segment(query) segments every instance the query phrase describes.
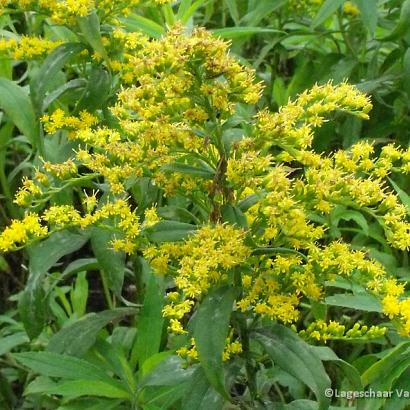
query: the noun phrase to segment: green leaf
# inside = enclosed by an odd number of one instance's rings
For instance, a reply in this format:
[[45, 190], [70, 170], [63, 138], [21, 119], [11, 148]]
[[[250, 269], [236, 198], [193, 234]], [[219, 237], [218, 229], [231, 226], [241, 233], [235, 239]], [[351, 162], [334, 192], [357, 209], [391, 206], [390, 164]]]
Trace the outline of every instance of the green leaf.
[[73, 288], [71, 291], [70, 299], [72, 304], [73, 310], [76, 314], [78, 318], [84, 315], [86, 311], [87, 302], [88, 296], [88, 282], [86, 278], [86, 272], [80, 272], [78, 275]]
[[75, 380], [62, 382], [43, 390], [42, 393], [65, 396], [69, 397], [72, 399], [84, 396], [94, 396], [112, 398], [118, 398], [131, 400], [132, 398], [131, 394], [126, 390], [112, 384], [113, 383], [97, 380], [87, 380], [89, 379], [82, 380], [79, 377]]
[[350, 387], [354, 390], [359, 391], [363, 390], [363, 386], [362, 384], [360, 375], [356, 368], [349, 363], [341, 359], [337, 356], [333, 350], [326, 346], [310, 346], [316, 356], [322, 361], [327, 361], [333, 363], [341, 369], [346, 377], [350, 383]]
[[201, 365], [211, 385], [225, 398], [230, 398], [225, 388], [224, 375], [222, 364], [222, 357], [225, 346], [225, 341], [228, 334], [229, 322], [236, 295], [236, 290], [230, 286], [223, 286], [210, 292], [201, 303], [196, 313], [193, 332]]
[[0, 57], [0, 77], [2, 77], [12, 80], [13, 70], [12, 61], [10, 58], [6, 57]]
[[0, 78], [0, 109], [4, 110], [16, 127], [28, 138], [34, 149], [39, 149], [41, 154], [43, 145], [40, 139], [40, 127], [38, 122], [30, 99], [25, 90], [12, 81], [4, 78]]
[[230, 204], [226, 204], [222, 206], [221, 210], [222, 218], [223, 222], [229, 222], [230, 224], [238, 226], [238, 227], [247, 228], [247, 220], [241, 209], [237, 206], [229, 205]]
[[101, 268], [107, 276], [108, 287], [116, 294], [120, 295], [122, 290], [125, 271], [125, 253], [113, 250], [112, 247], [111, 242], [115, 237], [115, 233], [106, 229], [94, 227], [92, 231], [91, 236], [91, 245], [95, 256]]
[[245, 198], [238, 203], [238, 207], [244, 212], [248, 210], [251, 207], [259, 202], [261, 198], [262, 197], [256, 194], [253, 194]]
[[96, 313], [90, 313], [73, 323], [61, 329], [61, 330], [51, 337], [47, 346], [47, 351], [55, 353], [64, 353], [73, 356], [82, 356], [92, 347], [96, 340], [98, 334], [101, 329], [113, 321], [121, 318], [127, 315], [132, 315], [136, 313], [134, 308], [115, 308], [117, 309], [108, 310]]
[[[177, 356], [173, 355], [161, 361], [147, 373], [145, 375], [140, 381], [139, 385], [141, 389], [147, 386], [170, 386], [183, 383], [190, 380], [197, 366], [186, 367], [184, 360]], [[161, 352], [162, 354], [166, 352]]]
[[[393, 384], [410, 365], [410, 357], [409, 353], [410, 349], [410, 342], [403, 342], [395, 347], [381, 359], [368, 368], [362, 375], [362, 382], [364, 386], [368, 386], [368, 390], [372, 389], [374, 391], [388, 391], [392, 390]], [[384, 408], [383, 406], [387, 399], [381, 399], [369, 398], [365, 400], [363, 408], [366, 410], [376, 410], [380, 408]]]
[[401, 363], [405, 359], [410, 360], [409, 352], [410, 348], [410, 342], [404, 342], [399, 344], [392, 349], [380, 360], [375, 363], [366, 370], [362, 375], [362, 382], [364, 386], [366, 386], [372, 383], [379, 381], [383, 382], [386, 380], [386, 376], [396, 365]]
[[75, 357], [49, 352], [26, 352], [22, 353], [16, 353], [12, 355], [17, 361], [26, 367], [30, 368], [34, 372], [44, 376], [62, 378], [75, 380], [77, 379], [106, 381], [107, 382], [113, 381], [108, 374], [103, 371], [102, 369], [87, 361]]
[[173, 220], [177, 220], [188, 223], [192, 222], [199, 223], [198, 218], [185, 208], [171, 205], [166, 206], [157, 208], [158, 215], [163, 218]]
[[207, 179], [213, 179], [215, 175], [215, 171], [210, 168], [201, 168], [186, 164], [175, 162], [166, 165], [161, 168], [162, 171], [173, 172], [181, 173], [201, 177]]
[[160, 352], [149, 357], [143, 364], [140, 370], [139, 371], [139, 376], [142, 377], [146, 375], [152, 371], [158, 364], [173, 354], [173, 351], [169, 350], [165, 350], [165, 351]]
[[[117, 410], [121, 409], [124, 410], [124, 407], [121, 406], [122, 400], [120, 399], [115, 400], [111, 399], [93, 398], [91, 401], [90, 398], [79, 398], [77, 399], [70, 400], [59, 406], [57, 410]], [[32, 382], [25, 391], [27, 391], [33, 382]]]
[[337, 207], [332, 211], [331, 216], [332, 225], [336, 227], [338, 226], [340, 220], [344, 220], [347, 221], [352, 220], [357, 223], [367, 237], [369, 234], [369, 227], [366, 218], [360, 212], [353, 210], [349, 210], [343, 207]]
[[321, 7], [312, 22], [311, 27], [314, 28], [318, 27], [320, 25], [338, 9], [343, 4], [345, 0], [326, 0]]
[[380, 39], [380, 41], [394, 41], [405, 36], [409, 32], [410, 28], [409, 22], [410, 20], [410, 0], [405, 0], [402, 4], [400, 16], [399, 20], [396, 26], [392, 32], [388, 35]]
[[85, 39], [92, 48], [96, 52], [104, 58], [104, 60], [108, 61], [108, 57], [102, 41], [100, 30], [100, 23], [99, 18], [95, 10], [87, 16], [81, 17], [77, 17], [77, 22], [80, 29], [81, 33]]
[[[44, 98], [49, 88], [50, 79], [56, 76], [57, 74], [71, 58], [79, 53], [84, 49], [84, 45], [80, 43], [66, 43], [57, 47], [52, 53], [48, 55], [44, 62], [38, 71], [33, 77], [30, 83], [30, 92], [33, 103], [38, 113], [41, 113], [43, 108], [46, 108], [50, 103], [50, 101], [44, 102]], [[75, 85], [79, 85], [76, 82]]]
[[329, 305], [338, 306], [354, 309], [371, 312], [382, 312], [382, 307], [378, 299], [374, 296], [365, 294], [361, 295], [341, 294], [335, 294], [337, 295], [332, 295], [325, 298], [325, 303]]
[[202, 367], [198, 367], [192, 376], [191, 382], [183, 399], [182, 410], [209, 410], [207, 409], [219, 410], [223, 408], [224, 401], [221, 395], [215, 391], [213, 387], [211, 387]]
[[299, 338], [298, 335], [291, 330], [281, 325], [275, 324], [271, 330], [265, 329], [252, 333], [252, 337], [261, 344], [274, 363], [309, 387], [315, 395], [319, 403], [319, 410], [327, 410], [331, 400], [325, 397], [324, 393], [326, 389], [331, 387], [331, 383], [329, 378], [326, 373], [322, 363], [318, 356], [313, 352], [309, 345]]
[[72, 253], [81, 248], [88, 240], [88, 234], [84, 233], [80, 233], [73, 231], [66, 230], [54, 233], [47, 239], [39, 243], [33, 245], [28, 248], [29, 258], [30, 256], [29, 266], [30, 276], [29, 281], [33, 278], [46, 273], [51, 268], [64, 256]]
[[236, 0], [224, 0], [224, 2], [226, 5], [229, 11], [229, 13], [236, 26], [240, 25], [239, 24], [239, 14]]
[[86, 80], [82, 78], [78, 78], [80, 79], [74, 79], [69, 81], [48, 94], [43, 100], [42, 109], [42, 111], [45, 111], [49, 106], [51, 104], [65, 93], [71, 90], [74, 90], [84, 88], [87, 84]]
[[171, 27], [172, 26], [175, 24], [175, 17], [171, 4], [166, 3], [161, 6], [162, 13], [164, 17], [165, 21], [166, 24]]
[[92, 112], [102, 107], [105, 103], [109, 96], [111, 89], [111, 77], [109, 73], [101, 67], [98, 66], [93, 68], [91, 72], [83, 95], [78, 103], [77, 102], [76, 111], [87, 110], [88, 112]]
[[157, 280], [154, 275], [150, 275], [148, 282], [142, 309], [138, 319], [136, 342], [132, 350], [131, 357], [131, 362], [133, 367], [138, 361], [140, 368], [146, 360], [153, 355], [159, 352], [164, 320], [162, 313], [162, 309], [164, 301], [163, 293], [160, 288]]
[[410, 96], [410, 46], [406, 51], [403, 57], [403, 86], [409, 98]]
[[151, 37], [156, 38], [160, 38], [165, 32], [164, 28], [160, 25], [153, 21], [145, 17], [134, 14], [130, 14], [129, 16], [119, 19], [129, 31], [141, 31]]
[[0, 337], [0, 356], [11, 351], [14, 348], [25, 343], [29, 342], [29, 340], [26, 333], [24, 332], [19, 332], [5, 337]]
[[75, 260], [68, 265], [64, 270], [61, 275], [61, 276], [66, 277], [82, 271], [96, 270], [100, 267], [99, 266], [96, 258], [81, 258]]
[[181, 0], [179, 4], [178, 9], [176, 16], [176, 20], [180, 20], [183, 15], [188, 11], [192, 4], [192, 0]]
[[[192, 1], [188, 1], [184, 3], [188, 3], [190, 4], [187, 8], [187, 4], [181, 9], [181, 5], [178, 10], [176, 18], [180, 20], [183, 24], [187, 24], [188, 20], [193, 16], [197, 9], [202, 6], [205, 2], [207, 0], [196, 0], [193, 4]], [[181, 4], [182, 6], [182, 1]]]
[[360, 11], [361, 18], [371, 37], [373, 37], [377, 26], [378, 14], [378, 0], [354, 0]]
[[287, 94], [285, 85], [284, 80], [280, 77], [276, 77], [273, 83], [272, 92], [272, 98], [274, 102], [278, 105], [278, 107], [285, 105], [287, 101], [286, 100], [286, 96]]
[[407, 209], [407, 213], [410, 217], [410, 196], [404, 191], [390, 178], [388, 178], [388, 179], [390, 183], [393, 187], [397, 193], [400, 199]]
[[102, 337], [98, 339], [92, 352], [108, 369], [108, 370], [113, 372], [119, 377], [120, 377], [128, 391], [133, 395], [137, 389], [135, 378], [129, 362], [122, 348], [114, 346], [113, 344], [109, 343]]
[[245, 23], [245, 25], [252, 26], [258, 26], [262, 20], [269, 16], [271, 13], [279, 8], [283, 5], [286, 4], [287, 0], [271, 0], [269, 1], [260, 1], [256, 2], [256, 7], [251, 7], [249, 12], [241, 19], [241, 23]]
[[286, 32], [279, 30], [260, 27], [247, 27], [231, 27], [211, 30], [214, 35], [221, 38], [228, 39], [232, 39], [250, 36], [257, 34], [270, 33], [280, 33], [282, 34]]
[[145, 234], [150, 241], [159, 243], [164, 242], [168, 242], [179, 241], [183, 240], [197, 229], [196, 225], [189, 224], [181, 222], [171, 221], [161, 221], [156, 224], [144, 230]]
[[47, 271], [62, 257], [75, 251], [82, 247], [88, 239], [88, 235], [71, 232], [67, 230], [52, 234], [48, 239], [28, 247], [29, 258], [29, 275], [26, 288], [19, 298], [18, 307], [21, 319], [23, 323], [28, 336], [32, 339], [38, 336], [41, 332], [44, 326], [46, 318], [45, 292], [42, 286], [42, 280]]
[[19, 314], [24, 326], [26, 332], [30, 339], [36, 338], [42, 331], [46, 322], [46, 308], [45, 301], [46, 295], [41, 283], [37, 281], [29, 284], [20, 296], [18, 302], [18, 306]]

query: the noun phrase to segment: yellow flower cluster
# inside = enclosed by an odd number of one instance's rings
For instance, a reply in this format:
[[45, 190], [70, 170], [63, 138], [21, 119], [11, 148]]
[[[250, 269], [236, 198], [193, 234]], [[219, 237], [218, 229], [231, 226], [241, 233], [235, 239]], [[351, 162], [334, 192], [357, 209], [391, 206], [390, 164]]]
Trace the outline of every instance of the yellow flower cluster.
[[260, 153], [256, 151], [247, 151], [238, 158], [233, 157], [228, 160], [226, 176], [228, 181], [235, 186], [246, 186], [250, 188], [254, 188], [260, 186], [271, 162], [271, 155], [260, 155]]
[[13, 220], [10, 226], [6, 227], [0, 236], [0, 251], [4, 252], [18, 249], [23, 246], [31, 240], [36, 240], [47, 237], [48, 231], [47, 227], [42, 226], [39, 216], [33, 213], [27, 213], [22, 220]]
[[343, 11], [344, 13], [353, 17], [354, 17], [360, 14], [360, 10], [358, 8], [354, 3], [350, 1], [346, 1], [343, 5]]
[[71, 131], [78, 130], [82, 130], [87, 129], [98, 123], [98, 118], [91, 114], [86, 111], [81, 111], [78, 117], [66, 115], [66, 113], [61, 109], [56, 109], [51, 115], [47, 114], [43, 115], [41, 119], [44, 126], [45, 131], [50, 134], [54, 133], [61, 129], [67, 129]]
[[[222, 356], [222, 361], [227, 361], [231, 359], [235, 355], [239, 354], [243, 352], [241, 341], [237, 340], [232, 341], [233, 335], [233, 331], [231, 330], [228, 336], [225, 341], [225, 347]], [[197, 361], [199, 357], [198, 352], [196, 346], [195, 338], [191, 338], [189, 347], [185, 346], [178, 349], [176, 353], [183, 358], [189, 359], [192, 363], [193, 362]]]
[[30, 60], [48, 55], [53, 49], [62, 44], [62, 41], [58, 41], [48, 40], [40, 37], [28, 36], [23, 35], [20, 39], [8, 38], [10, 39], [2, 38], [0, 40], [0, 52], [6, 54], [10, 58], [17, 60]]
[[410, 297], [404, 297], [405, 288], [404, 283], [399, 283], [393, 278], [386, 281], [381, 292], [385, 294], [382, 300], [383, 312], [391, 319], [395, 319], [399, 324], [399, 331], [404, 336], [410, 336]]
[[[208, 189], [210, 184], [206, 181], [202, 184], [190, 175], [165, 170], [164, 166], [183, 157], [188, 152], [203, 156], [207, 162], [208, 169], [216, 168], [218, 160], [217, 141], [206, 141], [203, 135], [193, 131], [193, 127], [202, 130], [208, 120], [215, 120], [216, 114], [221, 121], [232, 113], [237, 103], [253, 103], [258, 100], [262, 85], [254, 83], [254, 71], [241, 67], [239, 63], [227, 54], [227, 43], [214, 37], [203, 29], [194, 30], [191, 36], [185, 35], [181, 27], [176, 27], [160, 40], [151, 40], [141, 35], [115, 30], [112, 37], [126, 48], [125, 61], [119, 62], [112, 61], [112, 67], [119, 70], [125, 82], [136, 83], [118, 93], [118, 103], [110, 110], [118, 118], [122, 133], [103, 127], [95, 128], [98, 118], [86, 112], [80, 113], [79, 117], [70, 116], [59, 110], [42, 118], [46, 132], [53, 133], [60, 129], [69, 129], [69, 138], [83, 142], [94, 148], [92, 153], [83, 148], [78, 150], [75, 158], [92, 171], [105, 177], [114, 193], [124, 192], [124, 184], [129, 178], [141, 176], [143, 168], [150, 170], [157, 184], [169, 195], [179, 190], [186, 192]], [[245, 159], [239, 163], [230, 162], [231, 175], [234, 179], [235, 167], [244, 168]], [[270, 160], [263, 159], [258, 169], [266, 168]]]
[[265, 178], [262, 186], [266, 192], [265, 196], [256, 204], [247, 211], [248, 220], [251, 224], [263, 221], [265, 228], [262, 237], [263, 241], [274, 241], [279, 245], [289, 245], [296, 249], [308, 246], [314, 241], [317, 240], [323, 236], [324, 230], [322, 226], [316, 226], [309, 221], [304, 209], [304, 205], [295, 198], [292, 192], [292, 186], [293, 182], [289, 177], [289, 171], [286, 167], [280, 166], [276, 166], [269, 171]]
[[[333, 242], [326, 246], [320, 247], [312, 244], [306, 250], [307, 256], [297, 253], [278, 255], [273, 258], [264, 256], [254, 256], [253, 265], [258, 264], [258, 269], [242, 276], [243, 296], [237, 303], [239, 309], [244, 312], [251, 311], [285, 323], [292, 323], [298, 320], [300, 313], [298, 309], [300, 301], [303, 296], [315, 301], [323, 299], [325, 281], [334, 279], [338, 275], [349, 277], [353, 276], [356, 282], [379, 294], [386, 280], [386, 273], [382, 265], [376, 261], [368, 258], [364, 252], [351, 250], [347, 244], [340, 242]], [[276, 248], [276, 252], [281, 252], [285, 248]]]
[[300, 336], [308, 340], [315, 341], [321, 341], [325, 343], [329, 340], [341, 340], [358, 339], [369, 340], [381, 337], [385, 334], [387, 329], [385, 327], [373, 326], [369, 327], [355, 322], [354, 326], [347, 331], [345, 326], [335, 321], [326, 322], [321, 320], [316, 321], [311, 323], [306, 329], [299, 332]]
[[155, 4], [160, 5], [171, 4], [175, 2], [175, 0], [153, 0]]
[[41, 196], [42, 192], [40, 186], [36, 184], [33, 180], [23, 177], [22, 185], [17, 192], [15, 196], [14, 203], [20, 206], [29, 206], [33, 201], [37, 197]]
[[284, 323], [294, 323], [299, 317], [299, 311], [296, 309], [299, 303], [299, 299], [297, 295], [291, 292], [287, 293], [283, 291], [279, 280], [269, 270], [258, 274], [254, 280], [250, 277], [245, 277], [245, 281], [251, 282], [248, 288], [245, 287], [244, 297], [237, 303], [239, 309], [243, 312], [250, 310], [257, 314], [263, 315], [273, 319], [278, 320]]
[[[115, 231], [122, 239], [115, 239], [112, 244], [114, 250], [123, 251], [130, 254], [134, 252], [136, 248], [136, 239], [140, 232], [139, 218], [135, 212], [131, 210], [129, 204], [123, 200], [118, 200], [103, 205], [92, 214], [89, 210], [83, 215], [71, 205], [54, 205], [46, 209], [41, 217], [32, 213], [27, 214], [22, 220], [14, 220], [0, 235], [0, 250], [4, 252], [15, 250], [28, 244], [36, 240], [44, 238], [56, 231], [67, 228], [74, 227], [84, 229], [90, 226], [103, 226], [106, 221], [114, 218], [116, 222], [115, 227]], [[46, 222], [48, 227], [41, 224]]]
[[256, 126], [259, 133], [259, 141], [263, 141], [267, 142], [271, 145], [278, 146], [292, 155], [297, 149], [305, 149], [311, 147], [313, 135], [313, 129], [322, 125], [325, 120], [325, 116], [336, 111], [345, 111], [364, 119], [368, 119], [368, 113], [372, 107], [369, 98], [347, 83], [342, 83], [335, 86], [330, 82], [324, 85], [316, 85], [311, 89], [304, 92], [297, 97], [294, 101], [290, 101], [287, 105], [281, 108], [278, 113], [271, 113], [267, 111], [261, 111], [257, 116]]
[[[305, 299], [322, 300], [326, 293], [325, 282], [338, 275], [348, 277], [382, 298], [384, 313], [400, 323], [403, 334], [410, 334], [410, 302], [404, 298], [402, 286], [388, 278], [383, 266], [342, 241], [330, 241], [327, 231], [336, 206], [361, 212], [381, 225], [390, 244], [401, 250], [410, 249], [410, 232], [407, 211], [385, 177], [395, 172], [410, 173], [410, 151], [387, 145], [376, 158], [372, 144], [360, 142], [347, 151], [338, 151], [330, 155], [319, 155], [311, 149], [315, 129], [323, 124], [328, 114], [341, 111], [366, 119], [371, 106], [369, 99], [347, 83], [317, 85], [274, 113], [265, 110], [257, 114], [247, 128], [246, 136], [231, 144], [226, 142], [232, 116], [240, 104], [256, 104], [261, 92], [261, 85], [255, 83], [253, 71], [240, 65], [228, 52], [228, 44], [200, 28], [187, 35], [180, 26], [158, 39], [150, 40], [142, 35], [124, 32], [118, 28], [106, 36], [113, 70], [127, 87], [120, 89], [109, 122], [85, 111], [76, 116], [59, 109], [42, 117], [45, 131], [51, 134], [63, 129], [70, 142], [79, 142], [73, 157], [62, 163], [44, 162], [33, 180], [24, 180], [15, 200], [18, 204], [29, 206], [41, 200], [45, 203], [66, 186], [83, 185], [84, 178], [104, 188], [104, 195], [79, 195], [83, 206], [51, 205], [41, 215], [27, 214], [22, 221], [13, 221], [0, 236], [0, 251], [14, 250], [61, 229], [70, 227], [85, 229], [91, 226], [109, 226], [117, 235], [112, 244], [113, 249], [132, 254], [144, 243], [144, 255], [156, 273], [172, 276], [176, 290], [167, 294], [169, 302], [162, 311], [169, 322], [169, 331], [178, 334], [186, 333], [186, 321], [198, 302], [215, 286], [224, 283], [238, 285], [238, 275], [242, 283], [242, 293], [235, 307], [242, 312], [260, 315], [291, 325], [301, 317], [300, 303]], [[151, 245], [140, 237], [142, 228], [147, 228], [160, 221], [155, 207], [135, 210], [136, 197], [128, 198], [126, 193], [141, 176], [149, 179], [169, 196], [178, 193], [197, 209], [203, 223], [184, 241]], [[41, 1], [39, 7], [57, 6], [51, 18], [69, 20], [89, 13], [98, 4], [91, 1], [58, 1]], [[306, 332], [308, 338], [322, 340], [340, 334], [340, 324], [316, 324]], [[228, 224], [222, 210], [225, 204], [234, 208], [244, 229]], [[240, 343], [230, 338], [223, 359], [241, 351]], [[193, 359], [198, 357], [193, 343], [179, 353]], [[113, 2], [103, 1], [105, 9], [98, 9], [101, 18], [109, 18], [103, 11], [115, 6]], [[352, 327], [343, 337], [363, 334], [363, 328]], [[371, 335], [378, 331], [365, 328], [364, 333]], [[250, 205], [239, 209], [239, 200]], [[141, 225], [137, 214], [142, 215], [145, 210]]]
[[54, 24], [73, 26], [77, 24], [77, 18], [87, 16], [93, 12], [94, 10], [100, 14], [103, 21], [107, 20], [115, 23], [117, 18], [120, 16], [128, 15], [140, 2], [140, 0], [86, 0], [1, 0], [0, 6], [4, 7], [13, 6], [19, 9], [27, 11], [33, 11], [50, 17]]
[[290, 12], [300, 15], [308, 13], [310, 16], [314, 16], [317, 12], [322, 4], [323, 4], [324, 0], [288, 0], [287, 3], [287, 7]]
[[172, 273], [181, 298], [174, 298], [163, 310], [164, 316], [170, 319], [169, 330], [175, 333], [185, 333], [181, 322], [186, 314], [190, 312], [195, 302], [208, 292], [212, 286], [222, 283], [229, 283], [230, 276], [232, 276], [232, 268], [245, 262], [250, 254], [249, 248], [244, 245], [244, 232], [229, 225], [218, 224], [214, 226], [204, 226], [197, 231], [183, 243], [165, 243], [157, 247], [149, 247], [145, 249], [144, 254], [157, 274], [163, 274]]

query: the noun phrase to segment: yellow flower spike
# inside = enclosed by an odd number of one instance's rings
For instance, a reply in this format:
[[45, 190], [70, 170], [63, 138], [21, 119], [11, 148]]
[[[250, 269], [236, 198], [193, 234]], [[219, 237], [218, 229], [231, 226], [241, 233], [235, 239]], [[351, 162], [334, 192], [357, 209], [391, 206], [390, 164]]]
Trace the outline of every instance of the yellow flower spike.
[[6, 227], [0, 235], [0, 251], [5, 252], [11, 251], [27, 244], [32, 240], [44, 238], [48, 235], [48, 228], [42, 225], [40, 217], [38, 215], [31, 213], [27, 213], [22, 220], [13, 220], [10, 226]]

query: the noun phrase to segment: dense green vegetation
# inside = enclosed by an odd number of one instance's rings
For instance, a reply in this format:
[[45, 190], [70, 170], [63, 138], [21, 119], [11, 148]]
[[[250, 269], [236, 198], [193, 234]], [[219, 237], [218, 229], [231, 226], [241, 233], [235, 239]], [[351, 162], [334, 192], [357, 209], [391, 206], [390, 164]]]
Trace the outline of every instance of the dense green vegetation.
[[408, 295], [410, 232], [410, 0], [391, 0], [185, 0], [175, 1], [159, 0], [0, 0], [0, 409], [141, 409], [145, 410], [272, 409], [408, 409], [408, 380], [410, 372], [410, 299]]

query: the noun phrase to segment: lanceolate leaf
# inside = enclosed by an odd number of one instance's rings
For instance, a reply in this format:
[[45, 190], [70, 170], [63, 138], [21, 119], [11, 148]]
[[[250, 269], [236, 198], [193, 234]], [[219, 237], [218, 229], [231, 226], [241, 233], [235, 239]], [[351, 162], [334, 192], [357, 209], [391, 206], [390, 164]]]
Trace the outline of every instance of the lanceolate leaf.
[[129, 308], [118, 308], [97, 313], [90, 313], [70, 325], [63, 328], [51, 338], [47, 346], [47, 350], [50, 352], [59, 353], [65, 353], [74, 356], [83, 356], [95, 342], [98, 332], [109, 323], [115, 320], [117, 320], [127, 315], [131, 315], [135, 314], [135, 309]]
[[0, 337], [0, 356], [10, 351], [15, 347], [28, 342], [29, 340], [25, 332], [19, 332], [8, 336], [2, 337]]
[[67, 231], [62, 231], [54, 234], [49, 238], [41, 242], [30, 247], [28, 251], [30, 257], [29, 266], [29, 276], [26, 287], [19, 300], [18, 306], [20, 315], [27, 333], [30, 338], [36, 338], [41, 332], [46, 321], [45, 301], [46, 295], [42, 285], [42, 280], [45, 274], [60, 258], [77, 250], [83, 246], [88, 239], [88, 235]]
[[108, 285], [111, 290], [119, 296], [121, 293], [124, 279], [125, 269], [125, 253], [113, 250], [110, 242], [116, 237], [112, 232], [101, 228], [93, 228], [91, 236], [91, 242], [92, 248], [100, 267], [104, 272], [107, 278]]
[[212, 31], [216, 37], [220, 37], [226, 39], [231, 39], [243, 37], [250, 36], [257, 34], [270, 33], [270, 34], [275, 33], [279, 33], [283, 34], [286, 32], [279, 30], [274, 29], [259, 27], [249, 27], [243, 26], [245, 27], [233, 27], [218, 29]]
[[[410, 342], [403, 342], [398, 345], [380, 360], [368, 368], [362, 375], [362, 381], [364, 386], [368, 386], [366, 389], [376, 391], [392, 391], [394, 382], [400, 377], [400, 375], [410, 367], [410, 358], [409, 354], [410, 346]], [[383, 399], [369, 398], [364, 401], [363, 409], [368, 410], [376, 410], [382, 408], [384, 403], [387, 399]]]
[[18, 362], [34, 371], [34, 372], [44, 376], [61, 378], [73, 380], [77, 379], [92, 380], [97, 380], [109, 382], [111, 381], [110, 376], [101, 369], [90, 362], [77, 358], [65, 355], [49, 352], [25, 352], [13, 354], [13, 356]]
[[185, 362], [179, 356], [174, 355], [161, 361], [149, 371], [145, 375], [140, 381], [139, 385], [141, 389], [147, 386], [171, 386], [175, 384], [180, 384], [189, 381], [197, 367], [198, 366], [190, 366], [186, 369]]
[[159, 351], [164, 319], [163, 320], [162, 310], [164, 297], [158, 284], [158, 280], [154, 275], [150, 275], [148, 282], [143, 305], [141, 312], [138, 318], [136, 342], [131, 355], [131, 361], [133, 365], [137, 362], [142, 366], [146, 359], [147, 359]]
[[107, 61], [108, 57], [102, 41], [100, 30], [100, 24], [99, 17], [95, 11], [87, 16], [83, 17], [78, 17], [77, 21], [82, 34], [85, 39], [98, 54]]
[[74, 232], [68, 230], [64, 230], [53, 234], [47, 239], [28, 248], [30, 260], [29, 265], [30, 276], [29, 281], [38, 277], [45, 273], [56, 264], [56, 262], [64, 256], [69, 254], [81, 248], [88, 240], [88, 234], [84, 233]]
[[191, 224], [173, 221], [161, 221], [153, 226], [145, 229], [145, 234], [150, 241], [157, 242], [166, 242], [179, 241], [184, 239], [194, 232], [197, 228], [196, 226]]
[[390, 178], [389, 179], [388, 177], [389, 181], [397, 193], [400, 198], [400, 199], [402, 202], [406, 207], [408, 215], [410, 216], [410, 196], [404, 191]]
[[262, 329], [252, 334], [252, 337], [261, 344], [274, 363], [309, 387], [315, 395], [319, 404], [319, 410], [327, 410], [331, 401], [324, 395], [326, 388], [330, 388], [331, 384], [330, 380], [319, 357], [313, 353], [309, 345], [303, 341], [291, 330], [281, 325], [274, 325], [272, 329]]
[[229, 397], [225, 387], [224, 374], [222, 364], [222, 357], [225, 346], [225, 341], [228, 334], [229, 321], [233, 306], [236, 294], [236, 290], [230, 286], [222, 286], [208, 294], [202, 302], [198, 309], [195, 319], [193, 331], [200, 362], [206, 376], [213, 387], [226, 398]]
[[28, 138], [35, 149], [40, 149], [40, 153], [42, 153], [42, 143], [40, 140], [40, 128], [34, 110], [27, 92], [21, 87], [12, 81], [4, 78], [0, 78], [0, 109], [4, 110], [18, 129]]
[[382, 307], [380, 303], [377, 298], [369, 294], [358, 295], [344, 294], [337, 294], [326, 297], [325, 302], [330, 305], [339, 306], [360, 310], [372, 312], [382, 312]]
[[190, 386], [188, 387], [186, 395], [184, 397], [182, 410], [189, 410], [193, 409], [200, 410], [206, 410], [210, 409], [217, 410], [221, 410], [224, 403], [223, 397], [210, 385], [202, 367], [198, 367], [193, 375]]
[[310, 346], [314, 353], [320, 360], [333, 363], [341, 369], [345, 376], [348, 380], [353, 390], [360, 391], [364, 388], [361, 381], [360, 375], [356, 368], [349, 363], [341, 359], [336, 355], [332, 349], [326, 346]]
[[107, 382], [96, 380], [81, 380], [79, 377], [78, 379], [60, 383], [43, 390], [42, 393], [65, 396], [69, 396], [71, 399], [84, 396], [92, 396], [112, 398], [118, 398], [132, 400], [132, 395], [120, 386], [115, 385], [111, 382]]
[[48, 89], [49, 79], [54, 77], [65, 65], [70, 59], [84, 49], [84, 45], [80, 43], [66, 43], [58, 47], [47, 57], [37, 73], [30, 82], [30, 92], [33, 103], [38, 113], [42, 112], [44, 98]]
[[312, 27], [315, 28], [319, 26], [321, 24], [329, 17], [343, 4], [345, 0], [326, 0], [323, 4], [319, 10], [318, 14], [315, 17], [312, 23]]
[[166, 165], [161, 168], [164, 171], [181, 173], [203, 178], [210, 179], [214, 178], [215, 174], [214, 170], [207, 168], [201, 168], [194, 166], [181, 163], [175, 162]]
[[378, 17], [378, 0], [354, 0], [358, 7], [360, 11], [360, 15], [365, 26], [369, 32], [370, 36], [373, 37], [376, 29]]
[[147, 18], [134, 14], [129, 15], [129, 16], [122, 19], [121, 20], [125, 27], [131, 31], [141, 31], [146, 34], [150, 36], [155, 38], [159, 38], [163, 35], [165, 31], [163, 27], [155, 22]]
[[81, 99], [77, 104], [76, 111], [87, 110], [88, 112], [92, 112], [99, 108], [103, 106], [109, 96], [111, 88], [111, 77], [109, 73], [105, 70], [100, 67], [95, 67], [91, 72], [88, 81], [87, 86]]

